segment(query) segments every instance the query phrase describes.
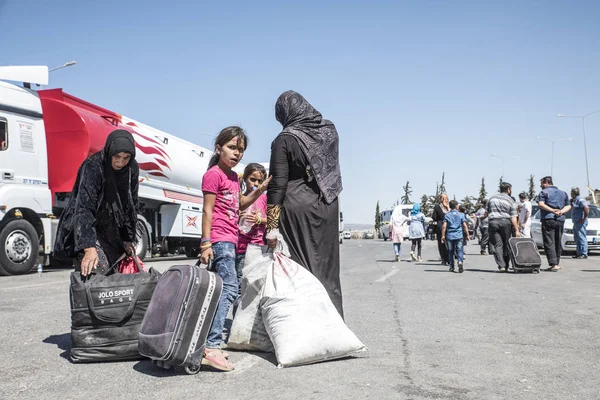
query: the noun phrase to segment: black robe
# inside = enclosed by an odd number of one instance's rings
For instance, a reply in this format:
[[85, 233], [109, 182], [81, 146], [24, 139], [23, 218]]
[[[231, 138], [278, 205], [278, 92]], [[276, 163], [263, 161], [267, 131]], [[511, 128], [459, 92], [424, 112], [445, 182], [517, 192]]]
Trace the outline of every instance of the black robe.
[[434, 208], [432, 218], [437, 223], [436, 230], [436, 235], [438, 247], [439, 254], [443, 262], [448, 262], [448, 251], [445, 243], [442, 243], [442, 229], [445, 217], [445, 213], [440, 204], [437, 204]]
[[[136, 222], [133, 217], [137, 212], [138, 204], [139, 168], [135, 160], [131, 160], [129, 186], [126, 190], [128, 197], [127, 201], [123, 201], [128, 209], [126, 213], [127, 222], [124, 228], [119, 228], [115, 221], [112, 210], [105, 200], [105, 178], [102, 152], [98, 152], [87, 159], [80, 166], [75, 184], [69, 201], [61, 216], [58, 228], [54, 251], [72, 258], [77, 257], [84, 249], [99, 246], [106, 255], [110, 266], [124, 253], [124, 242], [134, 242], [136, 237]], [[134, 210], [129, 210], [132, 206]]]
[[339, 229], [339, 211], [337, 198], [329, 204], [326, 203], [315, 179], [309, 180], [306, 170], [309, 164], [295, 137], [290, 135], [280, 135], [272, 142], [270, 165], [270, 173], [273, 177], [268, 187], [267, 198], [268, 204], [281, 205], [279, 228], [285, 241], [289, 246], [292, 259], [310, 271], [322, 283], [338, 312], [343, 318], [343, 308], [340, 278]]

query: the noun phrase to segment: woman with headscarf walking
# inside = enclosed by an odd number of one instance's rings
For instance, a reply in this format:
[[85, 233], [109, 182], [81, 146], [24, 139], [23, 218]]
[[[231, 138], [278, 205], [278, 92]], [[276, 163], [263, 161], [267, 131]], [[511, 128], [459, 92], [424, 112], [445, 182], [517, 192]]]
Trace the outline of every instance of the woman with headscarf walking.
[[135, 142], [131, 133], [124, 130], [115, 130], [108, 136], [104, 148], [87, 159], [80, 166], [70, 199], [60, 218], [54, 250], [75, 259], [75, 269], [81, 271], [81, 276], [86, 276], [93, 272], [107, 273], [109, 268], [114, 265], [123, 253], [135, 254], [134, 242], [136, 235], [137, 213], [138, 204], [139, 168], [135, 158]]
[[342, 182], [339, 163], [339, 139], [335, 126], [331, 121], [323, 119], [321, 114], [310, 105], [303, 96], [293, 91], [285, 91], [276, 102], [276, 119], [284, 128], [271, 144], [270, 172], [272, 178], [267, 191], [267, 229], [272, 230], [278, 228], [289, 247], [292, 259], [310, 271], [322, 283], [339, 314], [343, 317], [342, 291], [340, 282], [339, 221], [338, 196], [342, 190]]
[[403, 206], [398, 204], [393, 211], [391, 216], [389, 225], [390, 229], [391, 238], [395, 255], [395, 261], [398, 262], [400, 258], [401, 254], [401, 245], [407, 233], [408, 223], [409, 222], [408, 217], [403, 214]]
[[[425, 236], [425, 215], [421, 212], [421, 208], [419, 203], [414, 203], [410, 214], [409, 237], [412, 243], [411, 248], [411, 257], [412, 261], [422, 262], [422, 256], [421, 258], [422, 248], [422, 240]], [[415, 254], [415, 247], [417, 250], [417, 254]]]
[[442, 265], [448, 265], [448, 252], [446, 246], [442, 240], [442, 226], [446, 215], [450, 210], [448, 196], [444, 192], [439, 198], [439, 202], [434, 208], [432, 217], [433, 221], [436, 221], [436, 234], [438, 246], [438, 250], [442, 261]]

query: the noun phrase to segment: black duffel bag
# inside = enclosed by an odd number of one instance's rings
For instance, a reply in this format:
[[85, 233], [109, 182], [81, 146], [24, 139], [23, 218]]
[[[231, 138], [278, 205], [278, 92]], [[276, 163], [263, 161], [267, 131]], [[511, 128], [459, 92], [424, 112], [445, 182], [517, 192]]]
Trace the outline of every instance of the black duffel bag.
[[76, 363], [81, 362], [88, 362], [130, 360], [143, 358], [138, 351], [138, 340], [139, 328], [151, 299], [160, 273], [151, 268], [148, 272], [142, 272], [134, 274], [123, 274], [117, 273], [107, 276], [99, 274], [92, 274], [84, 279], [78, 270], [71, 274], [70, 294], [71, 316], [71, 360]]

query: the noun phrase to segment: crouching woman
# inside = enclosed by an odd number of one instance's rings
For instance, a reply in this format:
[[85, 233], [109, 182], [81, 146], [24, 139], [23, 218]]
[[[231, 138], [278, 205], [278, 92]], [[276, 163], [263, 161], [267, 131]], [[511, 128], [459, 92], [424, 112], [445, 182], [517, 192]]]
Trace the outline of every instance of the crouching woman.
[[132, 134], [124, 130], [115, 130], [108, 137], [103, 149], [86, 159], [80, 166], [70, 199], [62, 215], [59, 223], [54, 251], [75, 259], [75, 270], [80, 270], [83, 277], [93, 272], [106, 274], [124, 252], [135, 254], [134, 241], [136, 234], [137, 210], [138, 206], [139, 168], [135, 158], [135, 144]]

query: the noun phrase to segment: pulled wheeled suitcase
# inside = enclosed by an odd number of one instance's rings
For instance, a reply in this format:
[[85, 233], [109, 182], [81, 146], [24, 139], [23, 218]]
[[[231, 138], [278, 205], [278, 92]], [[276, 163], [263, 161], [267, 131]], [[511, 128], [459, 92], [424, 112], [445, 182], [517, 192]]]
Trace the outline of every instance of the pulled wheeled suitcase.
[[218, 305], [222, 290], [222, 280], [217, 274], [201, 267], [197, 265], [176, 265], [171, 267], [162, 275], [157, 284], [154, 294], [140, 328], [138, 345], [138, 349], [141, 354], [152, 359], [157, 366], [167, 369], [174, 367], [183, 367], [188, 374], [198, 373], [203, 356], [205, 343]]
[[542, 263], [542, 259], [538, 250], [538, 248], [534, 240], [530, 238], [521, 238], [513, 237], [509, 239], [509, 251], [513, 266], [514, 272], [535, 272], [539, 273]]

